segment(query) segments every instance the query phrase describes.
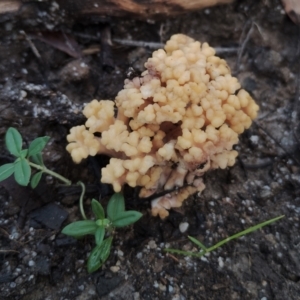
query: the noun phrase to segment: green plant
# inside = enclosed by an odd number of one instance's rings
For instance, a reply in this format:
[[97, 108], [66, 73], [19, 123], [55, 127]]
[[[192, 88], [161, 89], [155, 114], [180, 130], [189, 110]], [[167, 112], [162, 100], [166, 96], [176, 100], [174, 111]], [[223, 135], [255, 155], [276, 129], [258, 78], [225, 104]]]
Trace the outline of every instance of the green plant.
[[[14, 128], [10, 127], [7, 131], [5, 137], [5, 143], [8, 150], [12, 155], [16, 157], [16, 160], [12, 163], [5, 164], [0, 167], [0, 181], [5, 180], [13, 174], [16, 182], [22, 186], [27, 186], [30, 181], [30, 183], [32, 188], [35, 188], [38, 184], [41, 178], [43, 173], [48, 174], [58, 179], [67, 185], [72, 185], [71, 181], [60, 175], [50, 170], [45, 167], [41, 153], [51, 137], [46, 136], [37, 138], [31, 142], [28, 149], [22, 149], [22, 137], [20, 133]], [[31, 177], [32, 172], [31, 167], [36, 169], [39, 171], [32, 176]]]
[[[91, 220], [87, 220], [83, 206], [83, 199], [85, 192], [85, 185], [80, 181], [76, 184], [81, 186], [82, 190], [79, 201], [80, 212], [84, 220], [75, 222], [68, 225], [63, 229], [62, 233], [77, 238], [90, 234], [95, 235], [96, 246], [92, 251], [88, 259], [87, 267], [89, 273], [93, 272], [100, 268], [107, 259], [110, 253], [113, 232], [115, 228], [127, 226], [137, 221], [143, 215], [136, 211], [125, 211], [124, 197], [119, 193], [112, 196], [108, 203], [107, 210], [107, 219], [105, 216], [104, 210], [101, 204], [93, 198], [91, 205], [93, 213], [96, 217], [95, 221]], [[59, 174], [48, 169], [44, 164], [42, 156], [42, 152], [51, 137], [46, 136], [37, 138], [31, 142], [28, 149], [22, 149], [23, 140], [21, 134], [14, 128], [10, 127], [7, 131], [5, 137], [5, 143], [8, 150], [16, 158], [14, 162], [5, 164], [0, 167], [0, 182], [13, 175], [17, 183], [23, 186], [27, 186], [30, 182], [31, 187], [35, 189], [44, 173], [52, 176], [56, 178], [66, 185], [71, 186], [72, 182]], [[31, 167], [38, 171], [32, 175]], [[106, 233], [111, 236], [104, 239]]]
[[201, 249], [201, 251], [197, 252], [181, 251], [183, 250], [172, 249], [168, 248], [164, 249], [164, 251], [177, 254], [181, 254], [181, 255], [197, 257], [199, 258], [203, 256], [207, 253], [211, 252], [222, 246], [230, 241], [255, 231], [278, 220], [284, 217], [284, 215], [282, 215], [266, 221], [258, 224], [238, 233], [235, 234], [227, 238], [208, 248], [203, 245], [200, 241], [193, 237], [189, 236], [188, 237], [189, 239]]
[[115, 193], [110, 199], [107, 206], [107, 219], [105, 216], [104, 210], [101, 204], [93, 198], [91, 204], [92, 210], [97, 220], [84, 220], [75, 222], [68, 225], [62, 230], [62, 233], [77, 238], [87, 235], [94, 235], [96, 245], [89, 256], [87, 266], [89, 273], [93, 272], [100, 268], [107, 259], [109, 255], [112, 241], [112, 235], [105, 239], [105, 230], [110, 235], [115, 231], [113, 229], [127, 226], [135, 222], [141, 218], [142, 214], [136, 211], [126, 211], [123, 194]]
[[[38, 185], [44, 173], [52, 176], [56, 178], [66, 185], [71, 187], [72, 182], [66, 178], [55, 172], [48, 169], [44, 164], [42, 156], [42, 152], [51, 137], [45, 136], [34, 139], [30, 144], [28, 149], [22, 149], [23, 140], [21, 135], [17, 129], [10, 127], [7, 131], [5, 137], [5, 143], [8, 150], [17, 159], [12, 163], [3, 164], [0, 168], [0, 182], [14, 174], [15, 181], [22, 186], [26, 186], [30, 183], [31, 187], [34, 188]], [[79, 201], [80, 210], [83, 218], [87, 220], [83, 206], [83, 199], [85, 192], [85, 186], [80, 180], [77, 185], [81, 186], [82, 192]], [[31, 167], [39, 171], [32, 175]]]

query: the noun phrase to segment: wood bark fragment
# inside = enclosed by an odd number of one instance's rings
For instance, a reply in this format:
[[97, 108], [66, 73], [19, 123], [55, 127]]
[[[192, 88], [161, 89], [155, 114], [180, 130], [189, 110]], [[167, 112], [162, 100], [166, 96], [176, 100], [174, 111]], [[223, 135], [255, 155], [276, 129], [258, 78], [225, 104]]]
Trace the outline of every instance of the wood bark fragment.
[[145, 1], [137, 0], [110, 0], [106, 1], [99, 0], [95, 1], [85, 1], [83, 9], [82, 14], [96, 14], [119, 15], [123, 15], [127, 13], [149, 17], [159, 15], [167, 15], [180, 14], [189, 11], [197, 10], [212, 6], [219, 4], [224, 4], [233, 2], [233, 0], [143, 0]]
[[300, 25], [300, 1], [298, 0], [282, 0], [282, 3], [286, 12], [292, 21], [296, 24]]
[[[82, 17], [90, 15], [103, 16], [124, 16], [133, 15], [137, 17], [149, 18], [157, 16], [174, 15], [185, 13], [185, 12], [198, 10], [220, 4], [227, 4], [232, 2], [235, 0], [84, 0], [86, 1], [78, 0], [56, 0], [57, 9], [63, 10], [69, 15], [77, 17]], [[2, 0], [0, 3], [0, 14], [11, 13], [17, 12], [24, 3], [28, 4], [28, 0]], [[48, 5], [50, 9], [51, 3], [42, 1], [43, 9]], [[30, 4], [38, 7], [41, 3], [37, 1], [35, 2], [30, 2]]]
[[6, 0], [8, 1], [3, 0], [1, 1], [0, 2], [0, 14], [9, 13], [14, 13], [18, 11], [21, 6], [21, 1], [13, 0]]

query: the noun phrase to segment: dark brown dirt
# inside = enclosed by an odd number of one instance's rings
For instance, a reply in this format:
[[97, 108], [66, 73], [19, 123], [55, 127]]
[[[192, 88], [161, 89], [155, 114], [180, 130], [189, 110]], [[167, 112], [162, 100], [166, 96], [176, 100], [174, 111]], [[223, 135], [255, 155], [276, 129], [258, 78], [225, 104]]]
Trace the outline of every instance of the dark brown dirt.
[[[300, 30], [285, 14], [279, 1], [258, 1], [244, 0], [226, 6], [216, 7], [174, 18], [141, 21], [114, 18], [66, 21], [42, 13], [42, 5], [37, 19], [8, 16], [0, 16], [0, 145], [9, 126], [19, 128], [26, 144], [38, 136], [48, 135], [52, 139], [44, 152], [45, 164], [75, 182], [80, 179], [88, 184], [87, 208], [92, 197], [106, 199], [113, 192], [109, 186], [99, 184], [99, 170], [108, 160], [104, 157], [90, 159], [79, 165], [74, 165], [65, 149], [69, 127], [85, 122], [81, 113], [82, 105], [94, 99], [113, 99], [121, 88], [131, 66], [138, 72], [142, 71], [144, 62], [153, 50], [146, 46], [126, 46], [116, 43], [114, 39], [164, 43], [174, 33], [183, 33], [218, 48], [219, 55], [227, 60], [234, 73], [260, 106], [259, 116], [250, 129], [242, 135], [236, 148], [240, 153], [236, 165], [230, 169], [213, 171], [205, 176], [206, 188], [202, 195], [191, 197], [180, 210], [172, 211], [165, 221], [149, 216], [147, 202], [137, 202], [133, 189], [125, 188], [126, 207], [144, 212], [143, 218], [133, 226], [117, 232], [109, 260], [101, 270], [91, 275], [87, 273], [85, 266], [87, 256], [94, 245], [93, 238], [76, 241], [61, 234], [62, 226], [80, 218], [77, 202], [80, 191], [75, 188], [56, 187], [53, 179], [46, 177], [37, 190], [19, 187], [11, 179], [0, 184], [0, 299], [44, 300], [141, 299], [189, 299], [241, 299], [246, 300], [299, 299], [300, 291], [299, 227], [300, 207], [300, 136], [299, 113]], [[194, 247], [188, 240], [187, 235], [196, 236], [206, 245], [212, 245], [224, 238], [258, 223], [283, 214], [285, 218], [252, 234], [229, 243], [201, 260], [168, 255], [162, 250], [166, 247], [190, 250]], [[56, 44], [67, 34], [83, 50], [99, 49], [94, 53], [75, 58], [35, 37], [41, 31], [56, 31]], [[5, 149], [0, 147], [0, 165], [11, 160]], [[66, 219], [63, 224], [48, 222], [50, 213]], [[181, 233], [178, 226], [183, 222], [190, 224], [187, 232]], [[107, 33], [111, 33], [112, 46], [106, 43]], [[74, 47], [74, 56], [79, 53]], [[33, 54], [34, 47], [39, 54]]]

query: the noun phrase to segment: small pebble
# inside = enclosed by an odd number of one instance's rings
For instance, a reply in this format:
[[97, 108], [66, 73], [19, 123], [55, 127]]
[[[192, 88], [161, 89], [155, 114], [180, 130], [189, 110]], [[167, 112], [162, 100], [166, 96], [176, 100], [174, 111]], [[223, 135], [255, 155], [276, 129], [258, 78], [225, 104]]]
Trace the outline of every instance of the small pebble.
[[32, 281], [30, 280], [34, 279], [34, 275], [30, 275], [28, 279], [28, 281]]
[[120, 267], [118, 266], [111, 266], [110, 269], [113, 273], [117, 273], [120, 269]]
[[23, 90], [21, 90], [20, 93], [20, 98], [23, 99], [27, 96], [27, 92]]
[[78, 285], [78, 289], [81, 291], [85, 290], [84, 289], [84, 285], [80, 285], [79, 287]]
[[208, 262], [208, 259], [204, 256], [203, 255], [200, 259], [205, 262]]
[[32, 260], [31, 260], [28, 262], [28, 266], [33, 267], [35, 264], [36, 263]]
[[149, 244], [150, 249], [156, 249], [157, 247], [157, 246], [154, 240], [150, 240], [152, 241], [149, 241], [148, 246]]
[[262, 284], [265, 288], [268, 284], [267, 281], [263, 280], [262, 283]]
[[21, 268], [17, 268], [16, 267], [15, 272], [20, 273], [22, 271]]
[[179, 228], [180, 232], [182, 233], [186, 232], [189, 227], [189, 223], [185, 222], [181, 222], [183, 223], [180, 223]]
[[224, 261], [222, 257], [218, 257], [218, 259], [219, 267], [222, 268], [224, 267]]
[[258, 144], [259, 140], [259, 137], [256, 135], [254, 135], [250, 137], [251, 142], [254, 144]]

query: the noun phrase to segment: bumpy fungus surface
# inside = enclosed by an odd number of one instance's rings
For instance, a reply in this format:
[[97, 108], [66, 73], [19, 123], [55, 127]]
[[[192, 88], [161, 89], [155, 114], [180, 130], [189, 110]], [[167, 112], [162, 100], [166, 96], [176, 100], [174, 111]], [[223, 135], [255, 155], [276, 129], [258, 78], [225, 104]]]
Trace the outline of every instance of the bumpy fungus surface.
[[238, 141], [238, 135], [250, 126], [253, 119], [257, 116], [258, 106], [247, 92], [241, 88], [237, 78], [231, 76], [229, 68], [225, 60], [215, 56], [215, 50], [206, 43], [202, 44], [185, 35], [178, 34], [171, 37], [163, 49], [156, 50], [145, 64], [146, 69], [140, 77], [125, 80], [124, 89], [119, 92], [114, 102], [109, 100], [93, 101], [85, 106], [83, 113], [87, 119], [85, 125], [73, 127], [67, 138], [69, 143], [67, 147], [74, 161], [78, 163], [89, 155], [104, 154], [111, 156], [110, 162], [102, 171], [102, 182], [112, 184], [115, 191], [119, 192], [125, 182], [132, 187], [141, 186], [140, 197], [147, 197], [165, 190], [173, 191], [152, 201], [152, 214], [165, 218], [170, 207], [180, 207], [182, 203], [189, 195], [202, 191], [205, 187], [202, 180], [202, 175], [210, 169], [223, 168], [234, 165], [238, 152], [232, 149]]

